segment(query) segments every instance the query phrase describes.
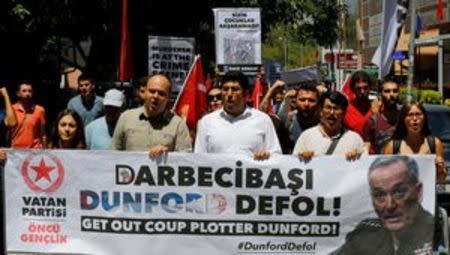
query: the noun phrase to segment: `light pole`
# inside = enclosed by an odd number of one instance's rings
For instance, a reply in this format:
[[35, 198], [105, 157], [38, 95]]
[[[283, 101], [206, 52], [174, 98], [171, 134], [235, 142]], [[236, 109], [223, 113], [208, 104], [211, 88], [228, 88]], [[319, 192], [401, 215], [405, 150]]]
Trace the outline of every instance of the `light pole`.
[[284, 38], [286, 37], [279, 37], [279, 40], [283, 42], [283, 51], [284, 61], [284, 65], [283, 70], [285, 71], [287, 70], [288, 60], [288, 44], [286, 39]]
[[408, 75], [407, 86], [407, 90], [406, 99], [409, 103], [412, 99], [412, 89], [414, 77], [413, 72], [414, 74], [414, 51], [415, 47], [414, 43], [415, 37], [416, 24], [417, 20], [416, 13], [415, 0], [410, 0], [409, 6], [410, 10], [410, 17], [411, 21], [410, 26], [410, 33], [408, 53], [409, 55]]

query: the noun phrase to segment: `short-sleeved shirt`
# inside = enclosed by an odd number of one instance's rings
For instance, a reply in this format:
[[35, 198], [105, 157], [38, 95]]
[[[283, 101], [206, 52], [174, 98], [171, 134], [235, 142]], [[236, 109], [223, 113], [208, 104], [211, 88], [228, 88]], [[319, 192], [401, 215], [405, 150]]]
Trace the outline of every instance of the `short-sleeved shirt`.
[[100, 117], [87, 125], [85, 129], [85, 133], [86, 145], [87, 149], [96, 150], [107, 150], [111, 149], [112, 136], [109, 131], [107, 123], [105, 117]]
[[258, 151], [267, 151], [273, 153], [281, 153], [281, 148], [272, 121], [268, 115], [258, 110], [251, 108], [246, 108], [242, 114], [236, 117], [232, 116], [225, 112], [223, 108], [204, 116], [200, 121], [198, 126], [194, 151], [197, 153], [208, 153], [241, 152], [246, 153]]
[[390, 124], [383, 114], [379, 113], [374, 113], [367, 121], [364, 127], [362, 137], [365, 142], [369, 142], [371, 146], [370, 147], [370, 154], [380, 153], [381, 149], [382, 149], [384, 144], [389, 140], [394, 132], [395, 128], [395, 123], [394, 125]]
[[45, 126], [46, 122], [45, 114], [45, 110], [42, 106], [36, 105], [33, 107], [31, 112], [26, 112], [22, 105], [20, 103], [16, 103], [11, 106], [15, 112], [17, 119], [17, 125], [10, 130], [10, 135], [11, 147], [16, 148], [42, 148], [42, 139]]
[[114, 132], [111, 148], [118, 150], [141, 151], [146, 151], [157, 145], [162, 145], [168, 147], [169, 151], [173, 151], [192, 152], [192, 142], [190, 137], [188, 128], [184, 120], [180, 117], [171, 113], [168, 110], [159, 116], [154, 118], [148, 117], [144, 107], [139, 107], [139, 108], [128, 110], [122, 113], [119, 119]]
[[333, 140], [339, 138], [339, 140], [332, 154], [335, 155], [344, 155], [349, 151], [356, 150], [363, 154], [367, 154], [367, 150], [361, 137], [357, 133], [350, 130], [346, 130], [337, 136], [335, 137], [329, 137], [321, 128], [321, 124], [306, 130], [301, 134], [295, 145], [294, 149], [293, 154], [297, 155], [300, 152], [309, 151], [313, 151], [315, 155], [325, 155]]
[[94, 95], [95, 97], [93, 102], [92, 105], [86, 106], [83, 102], [81, 96], [82, 95], [78, 95], [74, 97], [68, 102], [67, 108], [76, 112], [81, 118], [83, 122], [84, 127], [86, 127], [89, 123], [93, 121], [99, 117], [102, 116], [103, 112], [103, 100], [100, 96]]

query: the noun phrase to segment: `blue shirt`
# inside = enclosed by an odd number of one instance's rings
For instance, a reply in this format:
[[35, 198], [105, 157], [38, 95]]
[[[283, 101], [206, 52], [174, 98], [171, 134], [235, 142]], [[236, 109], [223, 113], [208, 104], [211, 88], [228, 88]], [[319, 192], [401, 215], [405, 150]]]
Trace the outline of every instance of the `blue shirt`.
[[80, 95], [73, 97], [68, 103], [67, 108], [76, 112], [81, 118], [85, 127], [91, 122], [98, 118], [98, 117], [102, 116], [103, 112], [103, 99], [95, 94], [95, 98], [93, 103], [91, 107], [88, 108], [83, 104], [82, 99]]
[[86, 140], [87, 149], [98, 150], [109, 150], [111, 147], [112, 137], [109, 132], [105, 117], [101, 117], [92, 122], [88, 124], [85, 130]]

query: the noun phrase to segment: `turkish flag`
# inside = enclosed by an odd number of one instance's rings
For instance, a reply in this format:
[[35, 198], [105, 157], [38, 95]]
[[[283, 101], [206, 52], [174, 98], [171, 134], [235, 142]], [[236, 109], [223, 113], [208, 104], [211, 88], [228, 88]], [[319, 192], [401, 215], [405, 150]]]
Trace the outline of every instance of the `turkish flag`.
[[206, 80], [205, 83], [206, 91], [209, 91], [211, 89], [212, 85], [210, 74], [207, 74]]
[[[267, 92], [268, 88], [266, 84], [262, 82], [261, 78], [256, 78], [254, 84], [253, 92], [251, 97], [252, 107], [258, 110], [264, 97]], [[269, 104], [265, 112], [270, 114], [274, 113], [273, 109], [272, 104], [270, 101]]]
[[444, 11], [443, 4], [442, 0], [437, 0], [437, 11], [436, 16], [437, 14], [437, 19], [441, 21], [442, 20], [444, 19]]
[[253, 108], [254, 108], [258, 109], [264, 95], [264, 88], [261, 82], [260, 78], [256, 78], [254, 84], [253, 93], [251, 98], [253, 106]]
[[194, 61], [193, 65], [186, 79], [182, 90], [175, 104], [174, 108], [176, 113], [185, 119], [188, 126], [191, 130], [195, 130], [198, 120], [205, 114], [207, 110], [206, 89], [204, 82], [204, 76], [202, 67], [201, 56], [198, 55]]
[[347, 96], [348, 101], [349, 101], [353, 100], [356, 96], [352, 89], [351, 88], [350, 84], [351, 82], [351, 75], [348, 75], [344, 81], [343, 84], [342, 88], [342, 92]]
[[128, 0], [122, 0], [122, 20], [121, 43], [120, 53], [119, 68], [119, 80], [123, 82], [124, 81], [130, 81], [133, 77], [133, 67], [131, 47], [131, 41], [128, 26], [128, 19], [127, 15], [128, 9]]

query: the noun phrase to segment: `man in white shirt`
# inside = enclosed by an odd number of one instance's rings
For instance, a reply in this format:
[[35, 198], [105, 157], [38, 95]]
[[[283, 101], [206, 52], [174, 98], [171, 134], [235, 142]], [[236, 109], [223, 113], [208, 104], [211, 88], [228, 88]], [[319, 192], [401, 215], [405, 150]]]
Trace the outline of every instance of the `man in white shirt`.
[[249, 85], [247, 77], [241, 72], [230, 71], [223, 76], [222, 81], [223, 108], [213, 112], [203, 117], [198, 124], [194, 152], [199, 153], [213, 153], [238, 152], [251, 153], [255, 159], [260, 160], [268, 159], [272, 153], [281, 153], [279, 142], [272, 122], [268, 115], [258, 110], [246, 106], [247, 99], [249, 95]]
[[346, 97], [342, 94], [338, 92], [327, 92], [321, 97], [320, 122], [318, 125], [303, 132], [300, 136], [295, 145], [293, 154], [304, 160], [309, 161], [314, 155], [344, 155], [349, 160], [356, 160], [363, 154], [367, 154], [367, 150], [361, 137], [355, 132], [346, 129], [343, 125], [343, 120], [348, 104]]

